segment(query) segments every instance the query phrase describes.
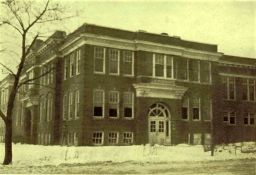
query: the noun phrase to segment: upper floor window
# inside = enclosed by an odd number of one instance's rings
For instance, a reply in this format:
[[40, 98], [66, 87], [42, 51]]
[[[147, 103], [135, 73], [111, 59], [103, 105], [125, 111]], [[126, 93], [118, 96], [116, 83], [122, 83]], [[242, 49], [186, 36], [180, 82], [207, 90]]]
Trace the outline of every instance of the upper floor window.
[[200, 81], [203, 82], [207, 83], [211, 82], [211, 62], [207, 61], [200, 61]]
[[176, 63], [177, 79], [183, 80], [187, 80], [188, 78], [188, 59], [179, 57], [180, 58], [176, 59]]
[[94, 117], [104, 117], [104, 91], [102, 90], [96, 89], [98, 90], [94, 90], [93, 95], [93, 111]]
[[70, 56], [70, 70], [69, 68], [70, 72], [70, 77], [73, 77], [75, 74], [75, 55], [73, 52]]
[[190, 59], [189, 62], [189, 80], [192, 81], [200, 81], [200, 61], [198, 60], [194, 60]]
[[109, 94], [109, 117], [113, 117], [115, 118], [119, 116], [119, 92], [117, 91], [110, 91]]
[[80, 74], [80, 68], [81, 60], [80, 62], [81, 58], [81, 50], [80, 49], [76, 51], [76, 75]]
[[228, 124], [231, 125], [235, 125], [236, 123], [236, 112], [232, 111], [224, 111], [223, 116], [223, 122]]
[[255, 125], [255, 120], [256, 114], [247, 112], [245, 112], [244, 115], [244, 124], [247, 125]]
[[123, 73], [124, 75], [128, 75], [133, 76], [134, 74], [134, 53], [131, 51], [124, 51], [123, 54]]
[[249, 79], [243, 79], [242, 82], [242, 99], [244, 100], [251, 101], [255, 101], [256, 99], [256, 94], [255, 96], [256, 92], [255, 93], [256, 89], [256, 85], [255, 80]]
[[123, 110], [125, 119], [126, 118], [133, 118], [134, 114], [134, 108], [133, 110], [134, 103], [134, 99], [133, 101], [134, 97], [133, 92], [124, 92], [123, 97], [123, 104], [124, 108]]
[[94, 50], [94, 72], [97, 73], [105, 73], [105, 48], [101, 47], [95, 47]]
[[64, 63], [64, 79], [65, 81], [68, 77], [69, 65], [69, 59], [67, 58], [65, 58]]
[[[30, 72], [29, 70], [28, 77], [29, 79], [33, 79], [34, 77], [34, 72], [32, 69]], [[34, 87], [34, 81], [33, 80], [29, 82], [28, 87], [30, 89]]]
[[115, 49], [109, 49], [109, 73], [112, 74], [117, 74], [118, 76], [120, 69], [120, 64], [119, 51]]
[[161, 54], [154, 54], [153, 57], [153, 76], [156, 77], [173, 78], [173, 57], [167, 55]]
[[228, 100], [235, 100], [236, 96], [235, 91], [235, 77], [222, 77], [222, 83], [224, 88], [223, 90], [224, 94], [224, 98]]

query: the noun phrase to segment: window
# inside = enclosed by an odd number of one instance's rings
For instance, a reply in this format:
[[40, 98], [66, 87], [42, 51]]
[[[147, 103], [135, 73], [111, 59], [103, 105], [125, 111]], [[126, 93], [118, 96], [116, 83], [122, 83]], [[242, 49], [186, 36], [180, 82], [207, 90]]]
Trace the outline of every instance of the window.
[[[44, 111], [43, 107], [44, 103], [44, 99], [42, 95], [40, 98], [39, 111], [39, 122], [42, 122], [43, 120], [43, 109]], [[21, 108], [20, 105], [19, 107]]]
[[164, 121], [159, 121], [159, 127], [158, 125], [159, 129], [158, 127], [158, 132], [164, 132]]
[[231, 125], [235, 125], [236, 123], [236, 112], [230, 111], [224, 111], [223, 114], [223, 122], [228, 124]]
[[251, 101], [255, 101], [256, 97], [255, 96], [255, 88], [256, 90], [255, 80], [247, 79], [243, 79], [242, 82], [242, 99], [244, 100]]
[[171, 78], [174, 77], [173, 72], [174, 68], [173, 67], [173, 57], [167, 55], [166, 60], [166, 76], [167, 78]]
[[93, 102], [94, 110], [93, 108], [94, 117], [104, 117], [104, 91], [102, 90], [94, 90], [93, 95]]
[[95, 47], [94, 50], [94, 72], [97, 73], [105, 73], [105, 48], [99, 47]]
[[108, 143], [111, 144], [117, 144], [118, 142], [118, 133], [116, 132], [110, 132], [108, 135]]
[[71, 120], [73, 117], [73, 92], [71, 92], [69, 93], [69, 97], [68, 102], [69, 100], [68, 107], [68, 120]]
[[173, 59], [173, 57], [168, 55], [158, 54], [154, 54], [153, 57], [153, 76], [155, 77], [172, 78], [174, 77]]
[[200, 81], [200, 62], [197, 60], [191, 60], [190, 58], [189, 63], [189, 80], [192, 81]]
[[235, 94], [236, 96], [235, 91], [235, 77], [223, 77], [222, 80], [223, 85], [224, 89], [224, 98], [228, 100], [235, 100], [236, 97]]
[[155, 66], [154, 64], [155, 68], [155, 76], [158, 77], [164, 77], [164, 55], [162, 54], [155, 54]]
[[124, 113], [124, 117], [127, 118], [133, 118], [133, 112], [134, 114], [133, 109], [133, 99], [134, 97], [132, 92], [124, 92], [123, 96], [123, 100], [124, 110], [123, 108]]
[[244, 124], [247, 125], [255, 125], [255, 117], [256, 117], [254, 113], [250, 113], [246, 112], [244, 114]]
[[177, 72], [177, 78], [181, 80], [187, 80], [188, 78], [188, 60], [184, 58], [179, 58], [175, 60], [177, 61], [176, 62], [177, 66], [176, 64]]
[[200, 81], [206, 83], [212, 82], [211, 81], [211, 62], [207, 61], [200, 61]]
[[80, 66], [81, 62], [80, 64], [81, 60], [80, 62], [81, 58], [81, 50], [77, 50], [76, 53], [76, 75], [80, 74]]
[[48, 99], [47, 106], [47, 121], [51, 121], [52, 117], [53, 102], [53, 99], [51, 94], [48, 94], [48, 96], [47, 101]]
[[115, 49], [109, 49], [109, 73], [112, 74], [119, 74], [119, 69], [120, 71], [119, 66], [119, 58], [120, 60], [119, 55], [119, 51]]
[[133, 54], [135, 54], [131, 51], [124, 51], [123, 54], [123, 73], [124, 75], [128, 75], [133, 76], [134, 74], [134, 59]]
[[50, 84], [52, 84], [54, 79], [54, 64], [52, 64], [54, 63], [50, 64], [50, 74], [49, 72], [50, 76]]
[[[34, 71], [32, 70], [28, 73], [28, 77], [29, 79], [33, 79], [34, 77]], [[33, 80], [29, 82], [28, 87], [30, 89], [34, 87], [34, 83], [33, 85], [34, 81]]]
[[150, 121], [150, 132], [156, 132], [156, 121]]
[[75, 119], [78, 119], [79, 117], [80, 109], [79, 105], [80, 107], [80, 97], [79, 90], [75, 91]]
[[44, 121], [47, 121], [47, 112], [48, 114], [47, 107], [48, 105], [47, 104], [48, 100], [45, 98], [44, 97], [43, 110], [43, 114], [45, 117], [44, 116]]
[[63, 120], [67, 120], [68, 116], [68, 97], [66, 93], [63, 98]]
[[202, 134], [198, 133], [194, 133], [193, 136], [193, 144], [196, 145], [201, 145], [202, 143]]
[[110, 91], [109, 94], [109, 117], [117, 118], [119, 115], [119, 92], [115, 91]]
[[102, 132], [94, 132], [93, 134], [92, 141], [94, 145], [102, 145], [103, 144], [103, 140], [104, 136], [103, 138], [104, 133]]
[[185, 97], [182, 102], [182, 112], [181, 110], [182, 114], [182, 119], [184, 120], [188, 120], [188, 119], [189, 113], [188, 115], [189, 111], [188, 108], [189, 110], [189, 99], [186, 97]]
[[210, 145], [211, 143], [211, 138], [212, 140], [211, 135], [210, 133], [205, 133], [204, 136], [204, 145]]
[[126, 144], [132, 144], [133, 142], [133, 133], [131, 132], [124, 132], [123, 135], [123, 143]]
[[68, 77], [69, 65], [69, 59], [67, 58], [65, 58], [64, 63], [64, 79], [65, 81]]
[[193, 97], [192, 100], [192, 116], [193, 120], [200, 120], [200, 98], [196, 97]]
[[73, 77], [75, 74], [75, 55], [73, 52], [70, 56], [70, 77]]
[[255, 80], [248, 80], [249, 82], [249, 89], [248, 87], [249, 91], [249, 101], [255, 101], [256, 99], [255, 94], [256, 94], [255, 90], [256, 92], [256, 85]]

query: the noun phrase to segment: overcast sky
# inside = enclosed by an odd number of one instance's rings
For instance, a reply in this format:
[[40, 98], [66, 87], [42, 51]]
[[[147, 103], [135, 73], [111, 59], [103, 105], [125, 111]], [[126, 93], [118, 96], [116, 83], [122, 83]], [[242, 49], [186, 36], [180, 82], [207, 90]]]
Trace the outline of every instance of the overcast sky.
[[[216, 44], [218, 45], [219, 52], [232, 55], [256, 58], [256, 1], [216, 1], [218, 2], [196, 1], [191, 2], [189, 1], [137, 1], [126, 0], [118, 1], [89, 1], [85, 0], [75, 1], [62, 0], [62, 2], [69, 7], [69, 11], [74, 12], [80, 16], [68, 20], [59, 25], [55, 25], [47, 26], [48, 31], [52, 32], [55, 30], [64, 30], [68, 32], [71, 32], [81, 25], [86, 22], [110, 27], [136, 31], [140, 29], [155, 33], [160, 33], [164, 32], [173, 35], [179, 36], [184, 39], [207, 43]], [[6, 62], [6, 58], [0, 56], [0, 61]], [[8, 41], [8, 37], [3, 37], [3, 32], [1, 37]]]

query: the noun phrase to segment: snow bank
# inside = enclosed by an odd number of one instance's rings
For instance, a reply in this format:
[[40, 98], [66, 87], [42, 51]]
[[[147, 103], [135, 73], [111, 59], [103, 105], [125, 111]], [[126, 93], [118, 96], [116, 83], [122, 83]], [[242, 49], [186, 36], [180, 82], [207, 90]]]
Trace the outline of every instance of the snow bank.
[[[62, 163], [84, 163], [108, 161], [115, 162], [124, 162], [128, 161], [145, 162], [164, 162], [187, 161], [223, 160], [233, 159], [256, 158], [256, 153], [245, 153], [247, 154], [241, 152], [242, 148], [243, 147], [239, 148], [239, 145], [225, 145], [217, 146], [214, 157], [210, 156], [210, 152], [204, 152], [203, 146], [194, 146], [190, 145], [182, 144], [175, 146], [161, 146], [157, 145], [153, 146], [148, 145], [130, 146], [103, 146], [95, 147], [84, 146], [78, 147], [56, 146], [29, 145], [25, 144], [13, 144], [13, 164], [18, 165], [58, 165]], [[0, 143], [0, 160], [3, 160], [4, 150], [4, 145]], [[255, 147], [255, 143], [248, 143], [249, 147]]]

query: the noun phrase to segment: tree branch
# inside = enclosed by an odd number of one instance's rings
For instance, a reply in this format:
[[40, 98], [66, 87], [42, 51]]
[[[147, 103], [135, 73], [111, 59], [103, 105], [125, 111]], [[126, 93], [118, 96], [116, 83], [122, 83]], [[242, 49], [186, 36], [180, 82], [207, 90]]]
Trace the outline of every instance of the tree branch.
[[0, 110], [0, 116], [4, 122], [6, 122], [6, 118], [7, 118], [5, 114], [3, 113], [1, 109]]
[[3, 67], [8, 71], [9, 71], [9, 73], [15, 77], [16, 77], [16, 75], [12, 70], [2, 63], [0, 61], [0, 65]]
[[25, 57], [28, 55], [35, 42], [39, 36], [39, 34], [37, 34], [32, 41], [25, 53]]
[[34, 21], [30, 24], [28, 26], [24, 31], [26, 32], [36, 23], [40, 20], [47, 10], [48, 9], [49, 1], [50, 0], [47, 0], [47, 2], [42, 12], [37, 16], [36, 17]]
[[53, 68], [51, 69], [50, 69], [42, 74], [34, 78], [28, 79], [22, 82], [18, 85], [18, 87], [19, 89], [22, 85], [27, 84], [30, 82], [34, 81], [35, 80], [39, 79], [44, 76], [51, 72], [51, 71], [55, 69]]
[[32, 85], [36, 85], [44, 87], [51, 89], [56, 89], [54, 87], [46, 86], [48, 85], [43, 85], [39, 83], [26, 83], [24, 84]]
[[2, 21], [2, 24], [6, 24], [10, 26], [14, 29], [17, 30], [22, 36], [22, 33], [20, 29], [16, 26], [8, 21]]

